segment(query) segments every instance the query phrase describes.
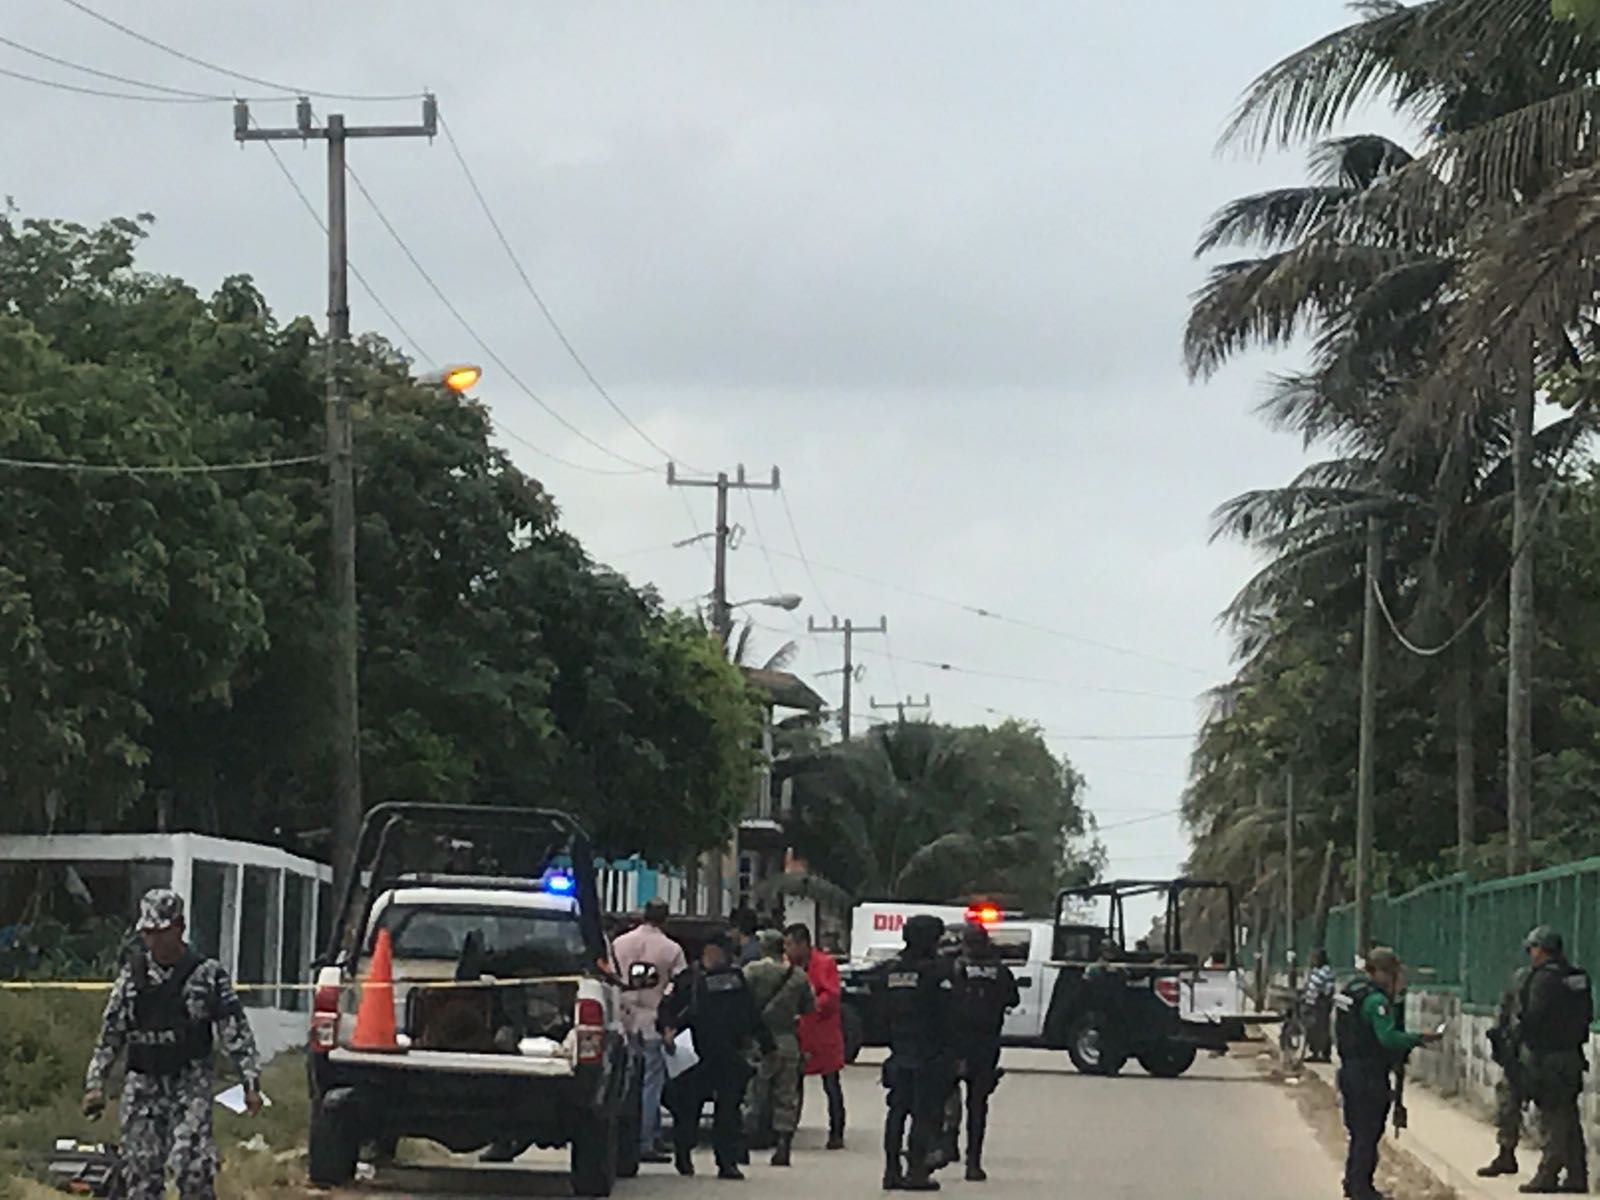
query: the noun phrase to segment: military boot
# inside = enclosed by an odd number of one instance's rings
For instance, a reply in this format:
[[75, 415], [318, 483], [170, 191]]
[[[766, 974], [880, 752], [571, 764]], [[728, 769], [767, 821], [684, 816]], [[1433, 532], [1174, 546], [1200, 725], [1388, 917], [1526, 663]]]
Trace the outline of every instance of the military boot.
[[1556, 1194], [1563, 1190], [1557, 1179], [1536, 1174], [1534, 1178], [1518, 1187], [1519, 1192], [1525, 1194]]
[[885, 1166], [882, 1186], [884, 1191], [899, 1190], [904, 1186], [904, 1174], [901, 1156], [897, 1153], [886, 1154]]
[[791, 1155], [793, 1134], [779, 1133], [776, 1137], [776, 1144], [769, 1163], [776, 1167], [789, 1167], [791, 1163]]
[[1519, 1169], [1514, 1149], [1502, 1148], [1494, 1159], [1487, 1165], [1478, 1169], [1477, 1175], [1486, 1178], [1517, 1174]]

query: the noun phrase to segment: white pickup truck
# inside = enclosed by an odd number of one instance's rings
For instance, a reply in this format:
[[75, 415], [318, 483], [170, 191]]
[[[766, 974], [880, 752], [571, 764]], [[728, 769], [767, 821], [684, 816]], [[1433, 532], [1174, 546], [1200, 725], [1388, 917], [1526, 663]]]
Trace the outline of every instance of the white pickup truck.
[[[619, 982], [601, 965], [608, 958], [598, 922], [592, 863], [581, 831], [564, 815], [525, 810], [382, 804], [370, 812], [361, 845], [370, 852], [352, 885], [315, 980], [309, 1044], [313, 1111], [307, 1159], [311, 1182], [333, 1187], [350, 1181], [363, 1145], [391, 1148], [400, 1137], [428, 1137], [459, 1153], [494, 1147], [509, 1155], [526, 1146], [570, 1147], [573, 1190], [579, 1196], [609, 1196], [615, 1178], [637, 1172], [638, 1082], [621, 1023]], [[366, 992], [393, 1001], [393, 1039], [357, 1029]], [[419, 848], [442, 848], [454, 871], [410, 871]], [[374, 955], [382, 938], [391, 947], [392, 983], [374, 980]], [[459, 870], [482, 861], [474, 852], [509, 842], [514, 849], [486, 855], [497, 873], [484, 875]]]
[[[1171, 1076], [1187, 1071], [1200, 1048], [1218, 1050], [1243, 1037], [1246, 1024], [1271, 1019], [1271, 1014], [1248, 1014], [1243, 975], [1234, 960], [1232, 934], [1226, 932], [1220, 958], [1184, 950], [1181, 937], [1185, 904], [1202, 892], [1214, 892], [1227, 903], [1214, 906], [1231, 931], [1233, 918], [1231, 892], [1226, 885], [1186, 880], [1108, 882], [1061, 893], [1054, 920], [1017, 917], [982, 904], [968, 907], [883, 903], [859, 905], [853, 916], [851, 961], [841, 969], [847, 1054], [852, 1059], [863, 1045], [885, 1045], [888, 1032], [882, 1013], [880, 987], [886, 963], [899, 951], [904, 919], [919, 912], [941, 917], [952, 936], [968, 920], [986, 924], [992, 942], [1017, 979], [1022, 1003], [1008, 1013], [1001, 1033], [1006, 1044], [1066, 1049], [1080, 1071], [1113, 1074], [1132, 1056], [1152, 1074]], [[1165, 942], [1161, 947], [1125, 949], [1125, 900], [1159, 894], [1168, 903]]]

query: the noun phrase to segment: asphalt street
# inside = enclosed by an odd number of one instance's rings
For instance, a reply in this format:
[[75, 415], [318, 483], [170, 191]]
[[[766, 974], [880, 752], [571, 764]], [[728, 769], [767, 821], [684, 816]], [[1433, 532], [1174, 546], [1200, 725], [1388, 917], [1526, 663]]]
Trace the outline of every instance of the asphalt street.
[[[945, 1192], [971, 1196], [994, 1194], [1025, 1200], [1079, 1196], [1096, 1200], [1163, 1200], [1176, 1195], [1188, 1200], [1335, 1200], [1339, 1195], [1336, 1164], [1315, 1139], [1290, 1094], [1260, 1076], [1249, 1060], [1203, 1058], [1179, 1080], [1151, 1079], [1134, 1067], [1117, 1080], [1094, 1079], [1075, 1074], [1060, 1055], [1028, 1051], [1006, 1052], [1008, 1073], [995, 1099], [986, 1164], [991, 1181], [982, 1185], [964, 1183], [958, 1168], [940, 1172]], [[717, 1181], [708, 1147], [700, 1150], [695, 1178], [679, 1178], [670, 1166], [646, 1166], [638, 1178], [617, 1183], [616, 1198], [751, 1195], [769, 1198], [880, 1195], [882, 1098], [875, 1067], [862, 1065], [846, 1071], [849, 1142], [846, 1152], [823, 1152], [822, 1096], [812, 1080], [792, 1169], [773, 1169], [757, 1154], [744, 1183]], [[346, 1193], [364, 1199], [557, 1196], [569, 1194], [562, 1156], [533, 1153], [510, 1167], [490, 1169], [471, 1163], [388, 1167], [373, 1181]]]

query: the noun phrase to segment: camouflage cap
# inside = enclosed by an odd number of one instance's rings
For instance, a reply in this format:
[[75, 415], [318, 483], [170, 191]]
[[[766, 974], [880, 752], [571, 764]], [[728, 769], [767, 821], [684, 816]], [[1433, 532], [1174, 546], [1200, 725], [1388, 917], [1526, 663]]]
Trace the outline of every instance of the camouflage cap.
[[156, 887], [147, 891], [141, 899], [137, 927], [140, 932], [163, 930], [184, 921], [184, 903], [181, 896], [169, 888]]
[[1552, 954], [1561, 954], [1565, 950], [1562, 935], [1549, 925], [1539, 925], [1530, 931], [1524, 941], [1524, 949], [1538, 948]]

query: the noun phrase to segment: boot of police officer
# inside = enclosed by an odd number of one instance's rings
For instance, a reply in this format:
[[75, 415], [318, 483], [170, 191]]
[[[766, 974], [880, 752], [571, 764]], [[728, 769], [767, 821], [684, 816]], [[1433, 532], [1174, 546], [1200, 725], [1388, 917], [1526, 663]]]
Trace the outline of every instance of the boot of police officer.
[[1588, 1192], [1587, 1153], [1577, 1105], [1586, 1066], [1584, 1051], [1594, 1010], [1588, 974], [1567, 960], [1561, 935], [1547, 925], [1534, 928], [1525, 941], [1531, 969], [1524, 983], [1521, 1000], [1520, 1063], [1527, 1093], [1538, 1109], [1546, 1137], [1545, 1149], [1535, 1176], [1518, 1190], [1527, 1193]]
[[183, 899], [168, 888], [154, 888], [142, 897], [137, 926], [143, 945], [118, 973], [104, 1012], [102, 1027], [87, 1073], [82, 1106], [86, 1115], [96, 1118], [105, 1106], [104, 1081], [120, 1050], [127, 1048], [127, 1067], [121, 1107], [124, 1200], [160, 1200], [165, 1194], [165, 1175], [170, 1172], [180, 1200], [214, 1200], [218, 1154], [212, 1130], [214, 1029], [243, 1079], [246, 1107], [253, 1116], [262, 1109], [259, 1057], [251, 1029], [226, 970], [218, 962], [198, 954], [186, 944]]
[[[950, 967], [936, 952], [945, 927], [939, 918], [920, 913], [908, 919], [903, 927], [904, 951], [887, 965], [884, 977], [884, 1005], [889, 1028], [890, 1054], [882, 1070], [888, 1106], [884, 1135], [885, 1169], [883, 1185], [887, 1190], [935, 1191], [940, 1187], [932, 1178], [929, 1159], [952, 1076], [949, 1037], [952, 985]], [[908, 1120], [910, 1124], [909, 1142], [905, 1136]]]
[[1523, 967], [1514, 972], [1502, 996], [1495, 1023], [1488, 1033], [1492, 1059], [1502, 1071], [1495, 1084], [1495, 1120], [1498, 1150], [1494, 1159], [1476, 1172], [1486, 1178], [1517, 1174], [1519, 1169], [1516, 1153], [1521, 1138], [1523, 1109], [1527, 1101], [1519, 1058], [1521, 995], [1531, 968]]
[[1343, 1185], [1348, 1200], [1381, 1200], [1374, 1183], [1379, 1147], [1392, 1102], [1392, 1073], [1418, 1045], [1437, 1040], [1438, 1034], [1414, 1034], [1399, 1028], [1394, 1009], [1395, 997], [1403, 986], [1403, 970], [1397, 954], [1387, 947], [1375, 947], [1366, 955], [1365, 970], [1350, 981], [1336, 999], [1335, 1035], [1340, 1059], [1337, 1079], [1348, 1140]]
[[998, 1082], [1002, 1028], [1007, 1011], [1021, 1003], [1015, 976], [1000, 958], [983, 924], [969, 923], [963, 931], [961, 952], [955, 962], [952, 1008], [952, 1036], [966, 1094], [966, 1180], [979, 1183], [987, 1179], [982, 1163], [990, 1099]]

